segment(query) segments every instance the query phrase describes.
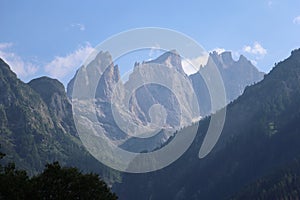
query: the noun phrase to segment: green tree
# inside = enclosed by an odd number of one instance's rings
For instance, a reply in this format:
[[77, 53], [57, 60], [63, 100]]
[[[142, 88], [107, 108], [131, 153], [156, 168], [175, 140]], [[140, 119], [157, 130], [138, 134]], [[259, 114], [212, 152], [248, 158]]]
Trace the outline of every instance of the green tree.
[[77, 168], [68, 167], [61, 167], [58, 162], [54, 162], [54, 163], [46, 165], [44, 172], [30, 180], [33, 187], [35, 189], [32, 194], [37, 199], [88, 199], [109, 200], [113, 200], [117, 199], [115, 194], [111, 193], [105, 182], [101, 180], [98, 175], [93, 173], [83, 174], [79, 172]]
[[[40, 174], [30, 179], [25, 171], [21, 170], [17, 170], [14, 163], [10, 163], [3, 167], [0, 164], [0, 199], [7, 199], [14, 200], [39, 199], [48, 200], [52, 199], [59, 200], [61, 199], [66, 200], [80, 199], [97, 200], [116, 200], [117, 196], [113, 193], [110, 190], [106, 183], [100, 179], [99, 175], [91, 173], [84, 174], [74, 167], [61, 167], [57, 161], [51, 164], [47, 164], [45, 170]], [[0, 159], [2, 159], [5, 155], [0, 152]]]
[[[19, 199], [26, 199], [28, 195], [28, 191], [32, 190], [31, 189], [29, 182], [29, 177], [28, 177], [26, 172], [22, 170], [17, 170], [14, 163], [10, 163], [5, 166], [1, 166], [0, 177], [0, 199], [12, 199], [10, 200]], [[3, 158], [5, 154], [0, 153], [0, 159], [2, 159]]]

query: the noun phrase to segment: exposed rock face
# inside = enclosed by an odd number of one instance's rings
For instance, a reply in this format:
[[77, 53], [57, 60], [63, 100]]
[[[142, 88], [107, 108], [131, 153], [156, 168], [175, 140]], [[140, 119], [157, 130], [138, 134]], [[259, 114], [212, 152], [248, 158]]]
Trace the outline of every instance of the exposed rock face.
[[[262, 80], [264, 76], [264, 73], [259, 71], [247, 58], [241, 55], [237, 61], [233, 60], [230, 52], [224, 52], [219, 55], [215, 52], [209, 55], [215, 63], [219, 70], [223, 79], [224, 84], [226, 91], [227, 98], [228, 102], [232, 101], [242, 94], [246, 86], [248, 86], [258, 82]], [[209, 67], [210, 63], [206, 66]]]
[[232, 101], [242, 94], [246, 86], [248, 86], [258, 82], [263, 79], [264, 73], [258, 71], [258, 69], [245, 57], [242, 54], [238, 60], [238, 61], [233, 60], [231, 52], [224, 52], [220, 54], [216, 52], [212, 52], [209, 56], [208, 62], [205, 66], [200, 68], [200, 73], [196, 73], [189, 76], [193, 84], [194, 89], [197, 94], [200, 107], [200, 111], [203, 116], [211, 114], [211, 102], [209, 92], [204, 80], [200, 75], [201, 71], [205, 70], [215, 65], [218, 69], [223, 80], [224, 86], [226, 93], [227, 103]]
[[[80, 90], [81, 92], [80, 94], [76, 94], [76, 98], [81, 97], [83, 98], [90, 97], [95, 94], [95, 89], [96, 91], [97, 84], [93, 83], [98, 83], [99, 79], [100, 76], [107, 67], [108, 66], [112, 64], [112, 60], [111, 55], [107, 52], [99, 52], [93, 60], [89, 63], [87, 67], [81, 67], [79, 70], [82, 72], [80, 73], [77, 71], [75, 75], [68, 84], [67, 87], [67, 94], [69, 98], [72, 98], [73, 90], [74, 85], [75, 77], [77, 77], [77, 80], [84, 89]], [[81, 74], [81, 77], [78, 77], [77, 74]]]
[[47, 104], [48, 110], [51, 116], [52, 120], [54, 120], [56, 125], [63, 129], [64, 132], [77, 136], [75, 125], [73, 120], [72, 107], [71, 103], [69, 99], [66, 94], [63, 84], [57, 80], [46, 77], [42, 77], [33, 80], [28, 83], [30, 87], [38, 93], [46, 104]]
[[104, 101], [108, 101], [111, 100], [112, 96], [112, 93], [116, 85], [120, 80], [120, 74], [119, 69], [117, 65], [115, 66], [112, 64], [110, 64], [105, 70], [102, 75], [99, 81], [96, 91], [96, 98], [100, 98]]
[[[140, 86], [133, 94], [130, 103], [130, 110], [143, 122], [151, 122], [151, 117], [149, 111], [153, 105], [158, 104], [163, 106], [167, 112], [166, 125], [167, 127], [180, 128], [181, 118], [180, 120], [182, 110], [187, 110], [191, 113], [192, 108], [188, 107], [188, 100], [193, 98], [192, 94], [186, 93], [183, 89], [188, 89], [184, 86], [191, 83], [188, 77], [184, 72], [181, 63], [181, 58], [175, 50], [165, 53], [156, 59], [154, 60], [137, 65], [129, 78], [128, 82], [125, 83], [125, 87], [128, 85], [138, 83], [140, 79], [149, 79], [153, 81], [153, 83], [147, 83]], [[164, 82], [159, 79], [165, 79], [172, 80], [169, 82]], [[192, 121], [193, 117], [189, 116], [187, 120]], [[165, 70], [167, 67], [173, 70]], [[162, 83], [169, 83], [163, 86]], [[175, 71], [175, 74], [171, 73]]]
[[[120, 106], [129, 106], [127, 111], [117, 110], [121, 113], [119, 118], [129, 118], [140, 126], [147, 126], [153, 122], [164, 125], [163, 129], [168, 130], [168, 128], [179, 129], [183, 126], [187, 126], [192, 122], [199, 119], [195, 106], [190, 102], [197, 102], [197, 97], [199, 103], [200, 115], [204, 116], [211, 113], [210, 96], [204, 80], [199, 73], [188, 76], [184, 73], [181, 62], [181, 56], [174, 50], [162, 55], [154, 60], [141, 63], [135, 63], [134, 69], [126, 83], [121, 82], [119, 68], [113, 64], [111, 56], [106, 52], [100, 52], [91, 63], [85, 67], [81, 67], [77, 73], [82, 77], [77, 78], [78, 83], [83, 84], [82, 92], [75, 94], [76, 98], [95, 97], [96, 101], [96, 107], [98, 120], [109, 138], [122, 148], [135, 152], [150, 151], [162, 145], [171, 135], [168, 131], [160, 130], [158, 134], [153, 137], [149, 137], [147, 141], [141, 138], [128, 136], [115, 120], [112, 109], [117, 104], [114, 94], [118, 99], [122, 99], [129, 95], [128, 104], [122, 102]], [[217, 66], [223, 79], [228, 98], [228, 102], [238, 97], [246, 86], [262, 80], [263, 75], [242, 55], [238, 61], [233, 60], [230, 52], [225, 52], [219, 55], [215, 52], [210, 54], [208, 64], [199, 70], [203, 70], [213, 64]], [[162, 79], [168, 79], [169, 76], [170, 81], [168, 87], [159, 84], [151, 83], [142, 83], [148, 79], [160, 81]], [[68, 85], [68, 96], [72, 96], [72, 90], [75, 78], [73, 78]], [[134, 91], [129, 94], [126, 93], [126, 88], [134, 88], [135, 85], [139, 85]], [[196, 91], [194, 97], [188, 89], [189, 85]], [[176, 93], [175, 95], [171, 88], [180, 88]], [[177, 79], [173, 74], [167, 74], [173, 71], [177, 73]], [[189, 115], [182, 115], [182, 113], [192, 113]], [[170, 69], [164, 71], [162, 67]]]
[[[120, 113], [120, 119], [129, 118], [139, 126], [148, 126], [152, 122], [166, 124], [165, 128], [180, 128], [181, 124], [179, 116], [182, 110], [192, 110], [187, 99], [191, 98], [189, 94], [183, 90], [180, 91], [180, 95], [184, 100], [184, 108], [180, 108], [179, 103], [175, 96], [170, 89], [157, 84], [143, 84], [134, 91], [129, 91], [125, 88], [133, 88], [138, 82], [143, 81], [148, 78], [153, 80], [161, 77], [163, 71], [160, 67], [170, 68], [184, 79], [186, 83], [181, 83], [174, 79], [169, 83], [173, 88], [177, 84], [190, 84], [188, 77], [184, 73], [181, 64], [180, 56], [175, 51], [164, 54], [155, 60], [149, 62], [145, 62], [141, 64], [136, 63], [134, 70], [125, 84], [121, 82], [118, 66], [114, 66], [109, 55], [100, 52], [92, 62], [85, 67], [80, 68], [76, 75], [80, 77], [75, 80], [79, 83], [77, 90], [81, 91], [80, 87], [85, 88], [96, 88], [93, 94], [89, 94], [89, 97], [95, 97], [96, 101], [96, 107], [98, 120], [102, 125], [108, 137], [123, 148], [138, 152], [152, 150], [160, 146], [168, 137], [166, 131], [158, 130], [159, 134], [151, 139], [145, 145], [145, 140], [140, 140], [140, 138], [130, 137], [121, 129], [117, 123], [113, 114], [112, 106], [118, 105], [118, 102], [113, 98], [113, 94], [117, 95], [117, 98], [123, 100], [126, 95], [130, 95], [128, 107], [128, 110], [118, 110]], [[69, 96], [85, 98], [82, 94], [86, 94], [87, 89], [82, 89], [83, 92], [75, 95], [68, 91]], [[98, 83], [96, 87], [94, 82], [90, 80], [93, 79], [93, 75], [98, 72]], [[67, 88], [73, 89], [74, 77], [69, 84]], [[189, 123], [193, 116], [185, 116], [184, 120]], [[104, 66], [102, 61], [97, 61], [97, 59], [102, 59], [106, 61]], [[139, 142], [144, 145], [137, 144], [136, 147], [132, 145]], [[171, 77], [166, 72], [164, 77]], [[90, 87], [85, 83], [93, 83]], [[181, 85], [181, 88], [187, 88]], [[93, 74], [88, 73], [90, 70]], [[120, 144], [119, 140], [123, 140]]]
[[148, 63], [153, 63], [165, 65], [171, 68], [175, 68], [179, 73], [185, 74], [183, 70], [181, 61], [181, 57], [176, 50], [172, 50], [170, 51], [165, 53], [158, 57], [158, 58], [151, 61], [145, 62]]

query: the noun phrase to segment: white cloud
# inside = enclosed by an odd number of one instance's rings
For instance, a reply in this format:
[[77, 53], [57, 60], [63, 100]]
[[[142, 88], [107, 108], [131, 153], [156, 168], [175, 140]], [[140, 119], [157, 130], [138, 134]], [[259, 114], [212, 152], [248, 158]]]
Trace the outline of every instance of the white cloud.
[[267, 54], [267, 50], [266, 49], [262, 47], [262, 45], [257, 42], [253, 42], [255, 43], [251, 46], [247, 45], [248, 46], [244, 46], [243, 51], [248, 53], [256, 55], [263, 56]]
[[25, 61], [19, 56], [11, 51], [11, 47], [13, 46], [13, 43], [0, 43], [0, 59], [1, 57], [4, 61], [8, 63], [12, 70], [16, 73], [18, 77], [22, 79], [26, 79], [28, 77], [33, 75], [37, 72], [38, 68], [36, 65], [30, 62]]
[[78, 49], [71, 53], [65, 56], [58, 56], [56, 57], [49, 63], [44, 67], [45, 72], [49, 74], [50, 76], [58, 79], [62, 79], [67, 76], [71, 73], [75, 72], [89, 55], [95, 50], [91, 47], [89, 43], [87, 45], [79, 47]]
[[188, 75], [193, 74], [199, 71], [200, 66], [202, 66], [206, 65], [208, 60], [209, 54], [205, 54], [195, 58], [187, 58], [182, 60], [182, 65], [184, 72]]
[[70, 27], [77, 28], [81, 31], [85, 31], [85, 25], [80, 23], [75, 23], [70, 25], [72, 26]]
[[[44, 65], [44, 71], [45, 75], [53, 77], [61, 80], [65, 78], [69, 78], [79, 67], [85, 60], [94, 50], [89, 43], [84, 46], [81, 46], [76, 50], [69, 54], [65, 56], [58, 56], [48, 63]], [[18, 55], [12, 51], [13, 43], [0, 43], [0, 56], [10, 67], [17, 75], [19, 78], [26, 81], [31, 79], [35, 75], [36, 75], [40, 66], [36, 65], [35, 62], [30, 61], [26, 61]]]
[[300, 15], [298, 16], [293, 19], [293, 23], [296, 24], [300, 25]]

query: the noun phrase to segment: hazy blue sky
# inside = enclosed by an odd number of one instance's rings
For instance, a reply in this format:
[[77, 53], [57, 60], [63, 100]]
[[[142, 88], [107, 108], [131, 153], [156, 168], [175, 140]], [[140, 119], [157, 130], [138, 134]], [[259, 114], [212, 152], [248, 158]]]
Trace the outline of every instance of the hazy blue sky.
[[300, 0], [259, 0], [245, 1], [241, 0], [215, 1], [132, 1], [59, 1], [55, 0], [49, 1], [27, 0], [29, 1], [1, 0], [0, 25], [0, 56], [8, 62], [21, 79], [27, 81], [34, 77], [45, 75], [57, 78], [65, 82], [73, 75], [75, 69], [79, 67], [84, 57], [98, 44], [110, 36], [129, 29], [143, 27], [162, 27], [176, 30], [193, 38], [208, 51], [218, 48], [233, 51], [233, 55], [243, 54], [255, 63], [260, 70], [267, 72], [273, 67], [275, 63], [287, 57], [293, 49], [300, 47]]

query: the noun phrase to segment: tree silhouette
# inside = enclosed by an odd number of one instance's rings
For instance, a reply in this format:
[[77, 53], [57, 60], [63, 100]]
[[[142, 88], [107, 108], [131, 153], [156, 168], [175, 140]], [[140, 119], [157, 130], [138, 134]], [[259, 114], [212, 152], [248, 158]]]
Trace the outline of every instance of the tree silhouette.
[[111, 193], [105, 182], [101, 180], [98, 175], [93, 173], [83, 174], [79, 172], [77, 168], [69, 167], [61, 167], [58, 162], [53, 162], [55, 163], [45, 165], [47, 166], [43, 173], [31, 179], [32, 186], [36, 189], [33, 194], [38, 199], [90, 199], [109, 200], [113, 200], [117, 199], [115, 194]]
[[[5, 166], [0, 165], [0, 199], [25, 199], [42, 199], [46, 200], [55, 199], [59, 200], [61, 199], [66, 200], [70, 199], [107, 200], [116, 200], [117, 196], [111, 192], [105, 182], [100, 179], [99, 175], [92, 173], [84, 174], [74, 167], [61, 167], [57, 161], [51, 164], [47, 164], [45, 170], [40, 174], [31, 178], [30, 179], [25, 171], [16, 169], [15, 165], [14, 163], [10, 163]], [[0, 160], [6, 155], [0, 152]]]

